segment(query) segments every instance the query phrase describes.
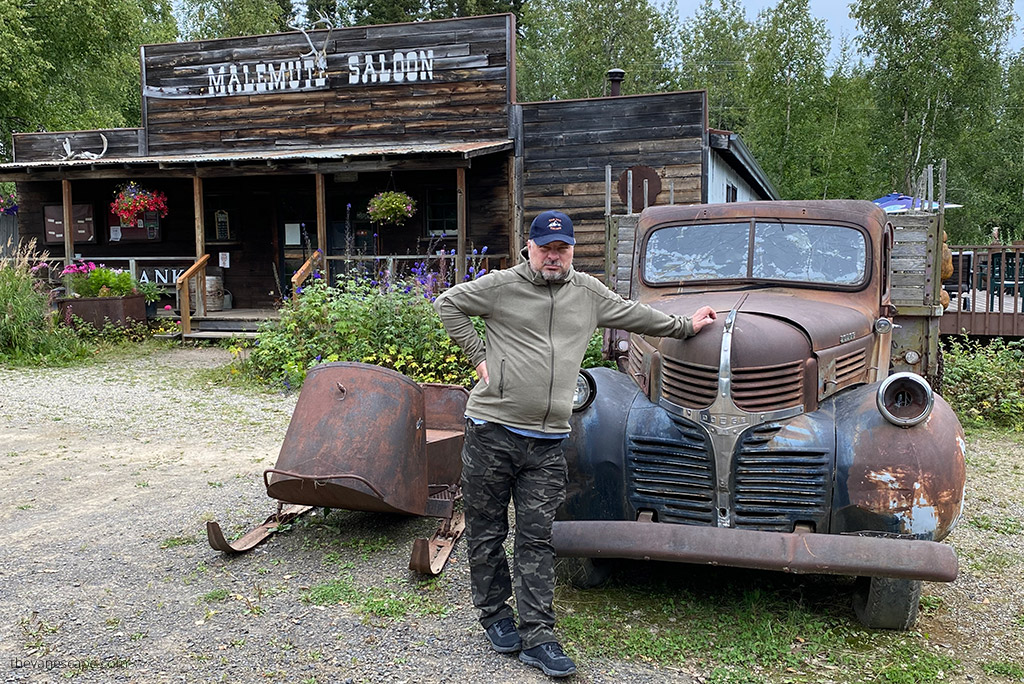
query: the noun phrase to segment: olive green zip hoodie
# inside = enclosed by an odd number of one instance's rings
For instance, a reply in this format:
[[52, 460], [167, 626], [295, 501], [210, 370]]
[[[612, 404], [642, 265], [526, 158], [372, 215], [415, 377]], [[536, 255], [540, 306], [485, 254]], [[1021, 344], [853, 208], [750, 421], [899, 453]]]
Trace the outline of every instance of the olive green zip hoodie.
[[[437, 298], [434, 306], [450, 336], [457, 342], [474, 366], [486, 360], [489, 382], [478, 382], [470, 394], [465, 413], [470, 417], [514, 427], [555, 434], [568, 433], [577, 374], [591, 337], [598, 326], [657, 336], [684, 338], [694, 334], [691, 318], [667, 315], [638, 302], [625, 301], [592, 276], [571, 269], [565, 281], [548, 282], [525, 262], [510, 269], [496, 271], [450, 288]], [[486, 345], [473, 327], [470, 316], [480, 316], [486, 325]]]

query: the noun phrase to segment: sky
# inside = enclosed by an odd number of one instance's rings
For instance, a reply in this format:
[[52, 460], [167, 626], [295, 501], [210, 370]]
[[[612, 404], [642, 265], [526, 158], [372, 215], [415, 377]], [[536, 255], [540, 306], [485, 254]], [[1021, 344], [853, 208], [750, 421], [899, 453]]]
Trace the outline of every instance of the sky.
[[[844, 33], [852, 39], [856, 33], [856, 22], [849, 17], [849, 0], [810, 0], [810, 8], [813, 15], [826, 21], [826, 27], [832, 35], [834, 57], [838, 44], [840, 35]], [[1014, 11], [1018, 17], [1015, 33], [1010, 37], [1009, 48], [1013, 53], [1024, 47], [1024, 24], [1021, 19], [1024, 15], [1024, 0], [1013, 0]], [[746, 8], [747, 19], [752, 21], [756, 18], [757, 12], [767, 6], [775, 6], [778, 0], [741, 0], [741, 4]], [[688, 18], [700, 3], [696, 0], [677, 0], [683, 19]]]

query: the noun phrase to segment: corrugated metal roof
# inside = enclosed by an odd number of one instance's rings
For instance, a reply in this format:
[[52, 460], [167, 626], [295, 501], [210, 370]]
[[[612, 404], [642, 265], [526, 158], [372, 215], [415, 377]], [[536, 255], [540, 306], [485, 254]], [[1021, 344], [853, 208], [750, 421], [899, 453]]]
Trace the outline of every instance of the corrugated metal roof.
[[246, 161], [340, 160], [351, 158], [424, 154], [456, 154], [466, 158], [507, 150], [513, 147], [514, 141], [506, 139], [454, 143], [432, 142], [404, 144], [350, 145], [334, 147], [302, 148], [268, 151], [264, 150], [246, 151], [237, 150], [228, 152], [198, 154], [160, 155], [141, 157], [104, 157], [97, 159], [49, 160], [0, 164], [0, 171], [11, 171], [36, 168], [99, 166], [104, 165], [198, 164], [213, 164]]

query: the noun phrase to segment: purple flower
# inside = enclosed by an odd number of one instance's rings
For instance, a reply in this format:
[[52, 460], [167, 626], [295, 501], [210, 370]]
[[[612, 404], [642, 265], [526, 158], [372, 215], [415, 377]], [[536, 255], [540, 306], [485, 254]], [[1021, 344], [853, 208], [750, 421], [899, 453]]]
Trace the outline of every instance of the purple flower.
[[322, 356], [318, 354], [315, 358], [316, 363], [317, 362], [320, 362], [322, 358]]
[[299, 286], [295, 288], [295, 294], [297, 295], [302, 293], [303, 292], [303, 288], [300, 286]]
[[319, 272], [315, 272], [313, 275], [313, 278], [318, 280], [322, 278], [322, 276]]
[[485, 245], [482, 249], [482, 253], [486, 254], [488, 250], [488, 247], [486, 246]]

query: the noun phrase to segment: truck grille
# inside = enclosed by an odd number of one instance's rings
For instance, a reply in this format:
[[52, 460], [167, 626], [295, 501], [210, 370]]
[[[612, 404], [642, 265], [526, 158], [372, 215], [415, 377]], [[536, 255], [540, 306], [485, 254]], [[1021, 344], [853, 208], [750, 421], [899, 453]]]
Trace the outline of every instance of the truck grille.
[[866, 364], [865, 358], [867, 350], [861, 349], [838, 358], [836, 362], [836, 383], [837, 387], [842, 387], [851, 382], [859, 380], [864, 373]]
[[791, 447], [771, 449], [771, 441], [781, 428], [778, 424], [769, 424], [753, 430], [740, 444], [734, 459], [734, 510], [736, 527], [774, 531], [793, 531], [795, 522], [813, 522], [818, 531], [826, 531], [831, 490], [829, 452]]
[[705, 408], [712, 404], [716, 396], [718, 384], [718, 367], [695, 364], [668, 358], [663, 358], [662, 394], [667, 400], [678, 405], [690, 408]]
[[714, 468], [703, 433], [697, 428], [680, 421], [674, 421], [678, 430], [675, 435], [670, 434], [637, 436], [630, 439], [627, 457], [628, 482], [626, 493], [635, 510], [646, 509], [656, 510], [659, 522], [712, 525], [716, 519], [713, 510]]
[[[733, 369], [732, 387], [733, 399], [738, 407], [749, 412], [770, 411], [801, 405], [803, 396], [804, 360], [770, 366]], [[665, 357], [663, 361], [663, 396], [669, 401], [688, 408], [707, 408], [714, 401], [718, 386], [718, 368], [711, 366], [695, 364]]]

